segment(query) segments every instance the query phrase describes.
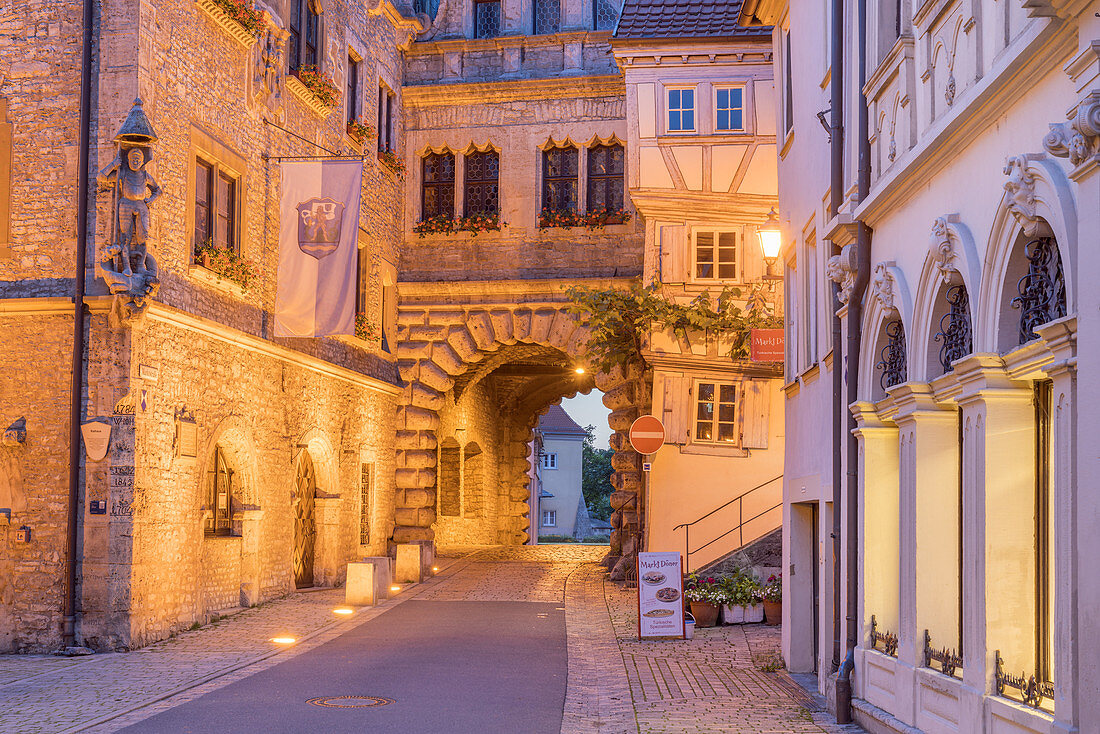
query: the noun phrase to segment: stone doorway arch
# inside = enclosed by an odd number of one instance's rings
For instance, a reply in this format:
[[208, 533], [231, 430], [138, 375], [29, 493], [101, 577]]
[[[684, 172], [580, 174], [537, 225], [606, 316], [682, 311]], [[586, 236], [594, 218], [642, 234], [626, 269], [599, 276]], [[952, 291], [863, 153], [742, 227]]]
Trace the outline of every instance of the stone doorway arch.
[[520, 544], [527, 540], [530, 457], [527, 444], [540, 414], [559, 399], [596, 387], [605, 393], [604, 402], [612, 411], [608, 422], [613, 432], [611, 447], [615, 450], [612, 507], [620, 508], [612, 517], [612, 556], [631, 556], [637, 549], [642, 513], [640, 458], [630, 447], [625, 435], [632, 421], [650, 405], [650, 386], [641, 366], [586, 375], [584, 381], [569, 383], [551, 374], [537, 380], [539, 368], [557, 367], [561, 371], [587, 365], [586, 350], [589, 333], [569, 312], [558, 283], [553, 295], [536, 303], [497, 304], [491, 294], [481, 302], [442, 305], [409, 299], [404, 286], [399, 310], [396, 354], [405, 389], [397, 420], [396, 453], [396, 503], [393, 543], [435, 543], [438, 499], [437, 488], [441, 442], [453, 439], [462, 446], [475, 437], [452, 436], [460, 426], [448, 425], [448, 415], [471, 412], [461, 404], [488, 379], [529, 371], [533, 377], [507, 395], [507, 405], [496, 405], [500, 422], [507, 422], [507, 436], [494, 451], [479, 441], [487, 462], [495, 452], [498, 512], [486, 512], [485, 522], [496, 522], [497, 543]]

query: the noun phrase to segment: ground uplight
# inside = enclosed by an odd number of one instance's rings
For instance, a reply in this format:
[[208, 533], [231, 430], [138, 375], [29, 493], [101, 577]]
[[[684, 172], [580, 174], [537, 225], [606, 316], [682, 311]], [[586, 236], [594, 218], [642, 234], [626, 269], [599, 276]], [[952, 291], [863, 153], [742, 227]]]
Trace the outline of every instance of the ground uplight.
[[354, 610], [347, 608], [337, 608], [333, 610], [333, 614], [344, 615], [350, 615], [354, 613]]
[[271, 638], [271, 642], [279, 644], [292, 644], [296, 642], [296, 638], [290, 637], [274, 637], [276, 638]]

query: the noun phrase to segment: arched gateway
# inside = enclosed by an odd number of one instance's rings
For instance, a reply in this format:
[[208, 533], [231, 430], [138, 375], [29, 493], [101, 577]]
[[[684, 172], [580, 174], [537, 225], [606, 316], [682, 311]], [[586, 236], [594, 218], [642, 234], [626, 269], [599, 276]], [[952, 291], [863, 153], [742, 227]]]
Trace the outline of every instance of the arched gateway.
[[[568, 310], [562, 280], [523, 284], [523, 297], [509, 296], [509, 283], [482, 286], [459, 300], [450, 291], [442, 304], [440, 284], [401, 283], [396, 354], [401, 377], [406, 384], [397, 419], [396, 488], [394, 543], [432, 542], [442, 547], [476, 543], [520, 544], [528, 540], [529, 444], [540, 414], [562, 398], [597, 387], [604, 392], [615, 451], [612, 508], [623, 508], [613, 515], [612, 555], [630, 556], [634, 552], [642, 512], [640, 458], [625, 439], [630, 422], [650, 404], [650, 388], [641, 367], [594, 374], [586, 358], [587, 331]], [[456, 447], [477, 446], [477, 487], [464, 487], [472, 473], [451, 465], [467, 454]], [[476, 512], [461, 511], [457, 498], [477, 490]], [[451, 447], [442, 467], [440, 448]]]

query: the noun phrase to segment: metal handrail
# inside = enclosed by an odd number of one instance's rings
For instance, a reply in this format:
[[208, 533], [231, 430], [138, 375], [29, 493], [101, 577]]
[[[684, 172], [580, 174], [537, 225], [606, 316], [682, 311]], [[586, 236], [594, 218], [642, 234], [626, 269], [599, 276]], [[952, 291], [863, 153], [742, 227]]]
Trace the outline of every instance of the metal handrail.
[[[681, 528], [685, 528], [685, 567], [690, 568], [690, 555], [694, 552], [698, 552], [735, 531], [739, 531], [739, 546], [743, 546], [743, 526], [782, 506], [781, 502], [747, 519], [743, 519], [743, 499], [750, 494], [784, 478], [782, 474], [750, 489], [691, 522], [679, 524], [673, 528], [674, 532]], [[735, 502], [738, 503], [738, 524], [693, 551], [690, 547], [690, 527], [724, 509]]]

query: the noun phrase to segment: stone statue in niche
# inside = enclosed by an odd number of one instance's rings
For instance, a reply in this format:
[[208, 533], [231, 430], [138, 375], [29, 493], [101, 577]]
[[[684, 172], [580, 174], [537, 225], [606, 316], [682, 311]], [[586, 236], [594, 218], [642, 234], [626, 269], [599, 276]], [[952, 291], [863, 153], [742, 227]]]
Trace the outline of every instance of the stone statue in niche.
[[115, 298], [111, 314], [111, 324], [117, 326], [128, 326], [147, 309], [147, 299], [154, 297], [159, 287], [158, 268], [155, 260], [148, 250], [150, 223], [149, 207], [163, 193], [160, 186], [146, 168], [152, 157], [152, 145], [158, 138], [143, 110], [141, 100], [137, 99], [114, 140], [118, 147], [117, 155], [96, 177], [101, 189], [113, 190], [114, 198], [111, 243], [104, 249], [99, 266], [101, 274]]
[[265, 28], [254, 47], [252, 63], [252, 99], [254, 104], [263, 107], [273, 115], [276, 122], [281, 122], [283, 114], [284, 49], [287, 32], [278, 27], [270, 13], [264, 11]]

